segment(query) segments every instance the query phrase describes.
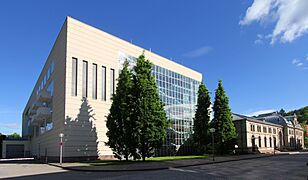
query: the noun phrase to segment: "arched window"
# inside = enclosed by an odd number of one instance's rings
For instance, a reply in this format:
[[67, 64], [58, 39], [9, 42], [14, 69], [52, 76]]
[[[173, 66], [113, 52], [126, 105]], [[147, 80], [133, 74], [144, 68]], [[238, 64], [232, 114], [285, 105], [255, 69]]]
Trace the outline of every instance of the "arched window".
[[268, 138], [264, 137], [264, 147], [267, 147], [267, 139]]
[[272, 138], [270, 137], [269, 139], [270, 147], [272, 147]]
[[261, 137], [259, 135], [259, 147], [261, 147]]

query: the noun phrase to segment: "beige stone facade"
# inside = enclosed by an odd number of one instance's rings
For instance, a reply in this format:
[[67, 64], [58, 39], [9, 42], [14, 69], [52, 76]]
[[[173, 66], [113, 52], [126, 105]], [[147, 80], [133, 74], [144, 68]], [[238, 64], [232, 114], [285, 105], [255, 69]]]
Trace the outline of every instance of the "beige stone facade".
[[275, 148], [277, 150], [291, 150], [300, 149], [304, 147], [303, 132], [303, 128], [297, 123], [296, 116], [283, 117], [277, 113], [272, 113], [270, 114], [262, 115], [258, 117], [249, 117], [237, 114], [233, 114], [233, 121], [237, 130], [238, 136], [238, 141], [239, 151], [244, 152], [250, 152], [273, 153]]
[[[172, 82], [181, 84], [187, 82], [187, 89], [179, 90], [182, 94], [176, 94], [177, 99], [168, 96], [172, 88], [170, 82], [162, 82], [157, 79], [157, 83], [161, 83], [160, 93], [165, 95], [160, 96], [164, 98], [164, 102], [170, 102], [166, 109], [171, 111], [168, 113], [175, 119], [180, 118], [172, 114], [171, 108], [181, 112], [182, 108], [187, 114], [180, 117], [190, 124], [186, 126], [192, 127], [192, 118], [194, 115], [194, 109], [196, 101], [197, 88], [202, 78], [201, 74], [197, 72], [121, 39], [72, 18], [67, 17], [35, 86], [23, 113], [23, 137], [28, 137], [31, 141], [30, 149], [33, 156], [39, 157], [43, 157], [47, 156], [51, 159], [56, 159], [59, 155], [59, 134], [64, 132], [64, 157], [68, 159], [79, 157], [86, 157], [90, 158], [101, 157], [107, 158], [112, 156], [113, 154], [109, 147], [104, 144], [107, 140], [106, 133], [106, 115], [108, 114], [111, 103], [110, 99], [116, 85], [116, 79], [121, 65], [120, 61], [124, 58], [137, 57], [144, 52], [145, 56], [155, 65], [158, 73], [153, 72], [156, 78], [163, 73], [161, 71], [170, 75]], [[187, 131], [187, 137], [181, 137], [175, 135], [176, 143], [182, 143], [182, 138], [188, 138], [190, 132]], [[180, 101], [182, 97], [182, 104], [173, 107], [171, 102]], [[187, 90], [191, 94], [184, 94]], [[180, 85], [176, 86], [180, 89]]]

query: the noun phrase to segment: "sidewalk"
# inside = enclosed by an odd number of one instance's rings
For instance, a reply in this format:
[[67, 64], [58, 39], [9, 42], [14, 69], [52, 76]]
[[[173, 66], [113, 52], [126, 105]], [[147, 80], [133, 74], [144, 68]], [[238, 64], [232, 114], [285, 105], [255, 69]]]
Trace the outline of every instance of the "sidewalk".
[[139, 171], [160, 170], [172, 168], [180, 168], [185, 167], [202, 165], [220, 163], [234, 161], [253, 159], [259, 158], [272, 157], [270, 156], [284, 155], [282, 154], [275, 154], [277, 155], [269, 154], [251, 154], [249, 155], [227, 156], [219, 157], [215, 157], [215, 161], [213, 161], [211, 157], [204, 159], [198, 159], [180, 160], [174, 161], [152, 162], [138, 162], [130, 164], [116, 165], [110, 165], [94, 166], [86, 164], [78, 163], [62, 163], [62, 166], [58, 163], [49, 163], [49, 166], [50, 165], [62, 168], [67, 170], [80, 171], [104, 172], [130, 171]]

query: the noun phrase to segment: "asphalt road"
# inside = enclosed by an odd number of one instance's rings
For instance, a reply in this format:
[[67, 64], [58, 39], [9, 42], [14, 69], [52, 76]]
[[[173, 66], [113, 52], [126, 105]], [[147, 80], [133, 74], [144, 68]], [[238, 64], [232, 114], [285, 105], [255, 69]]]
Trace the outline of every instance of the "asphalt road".
[[68, 171], [55, 167], [43, 164], [38, 164], [26, 162], [20, 163], [12, 163], [0, 164], [0, 178], [13, 179], [19, 180], [20, 179], [70, 179], [74, 180], [81, 179], [132, 179], [136, 180], [153, 179], [161, 179], [159, 180], [168, 179], [177, 179], [175, 180], [188, 179], [190, 180], [195, 179], [280, 179], [308, 179], [308, 166], [305, 164], [308, 163], [308, 154], [297, 154], [293, 155], [285, 155], [272, 157], [221, 163], [217, 164], [197, 166], [164, 170], [154, 171], [128, 172], [86, 172]]

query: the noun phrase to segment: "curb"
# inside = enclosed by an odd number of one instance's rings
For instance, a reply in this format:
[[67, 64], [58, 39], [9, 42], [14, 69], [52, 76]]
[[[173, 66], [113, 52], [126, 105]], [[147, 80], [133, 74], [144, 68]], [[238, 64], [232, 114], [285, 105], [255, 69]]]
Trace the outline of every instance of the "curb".
[[250, 157], [238, 159], [233, 159], [218, 161], [212, 161], [203, 163], [191, 164], [183, 165], [179, 165], [164, 167], [151, 168], [135, 169], [115, 169], [111, 170], [103, 169], [81, 169], [77, 167], [65, 167], [63, 166], [50, 163], [47, 163], [48, 165], [61, 168], [67, 170], [85, 172], [125, 172], [144, 171], [151, 171], [164, 170], [173, 168], [177, 168], [190, 167], [204, 165], [217, 164], [221, 163], [237, 161], [254, 159], [271, 157], [275, 156], [288, 155], [290, 154], [277, 154], [275, 155], [260, 156], [254, 157]]

